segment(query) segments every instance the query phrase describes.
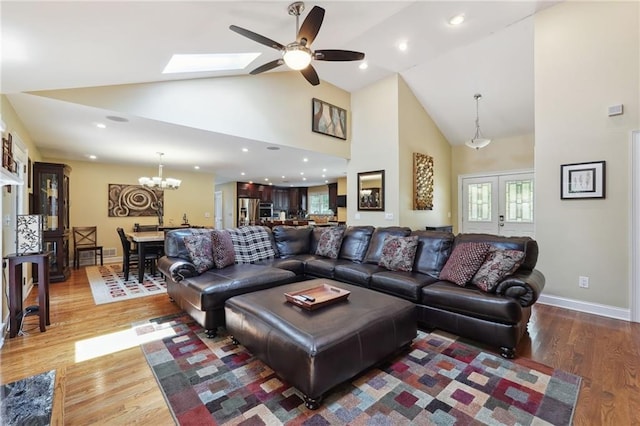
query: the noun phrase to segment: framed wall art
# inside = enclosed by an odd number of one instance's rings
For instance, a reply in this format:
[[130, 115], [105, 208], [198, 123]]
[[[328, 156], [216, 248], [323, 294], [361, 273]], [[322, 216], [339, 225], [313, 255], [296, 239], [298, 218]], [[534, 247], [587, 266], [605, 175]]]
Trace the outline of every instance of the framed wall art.
[[561, 165], [561, 199], [574, 199], [605, 198], [605, 165], [606, 161], [598, 161], [594, 162], [566, 164]]
[[162, 211], [163, 195], [163, 191], [149, 188], [139, 185], [117, 184], [108, 184], [108, 217], [131, 217], [154, 216], [158, 215]]
[[312, 131], [345, 140], [347, 139], [347, 111], [341, 108], [313, 97], [312, 102]]
[[433, 208], [434, 171], [434, 162], [433, 157], [425, 154], [417, 153], [413, 153], [413, 181], [414, 183], [413, 210], [432, 210]]

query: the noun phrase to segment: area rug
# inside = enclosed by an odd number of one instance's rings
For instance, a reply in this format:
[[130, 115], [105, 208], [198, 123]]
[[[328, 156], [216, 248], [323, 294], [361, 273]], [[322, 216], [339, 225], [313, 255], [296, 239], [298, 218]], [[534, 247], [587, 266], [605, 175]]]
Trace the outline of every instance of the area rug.
[[90, 285], [93, 297], [96, 305], [115, 302], [153, 295], [157, 294], [166, 293], [166, 283], [161, 274], [153, 275], [145, 272], [143, 283], [138, 283], [138, 273], [137, 269], [130, 270], [129, 276], [129, 280], [125, 281], [122, 266], [121, 264], [109, 264], [102, 266], [90, 266], [86, 267], [86, 272]]
[[580, 377], [522, 358], [510, 361], [458, 341], [451, 335], [420, 332], [409, 350], [335, 388], [326, 395], [319, 410], [309, 410], [304, 405], [302, 394], [282, 380], [266, 365], [252, 356], [244, 347], [232, 344], [230, 337], [222, 333], [214, 339], [206, 338], [203, 329], [185, 313], [174, 316], [156, 319], [136, 327], [136, 332], [141, 335], [171, 329], [165, 338], [141, 345], [145, 355], [178, 425], [242, 424], [247, 425], [304, 425], [369, 424], [382, 425], [425, 424], [448, 425], [456, 424], [521, 425], [542, 424], [567, 425], [571, 423], [581, 383]]
[[49, 425], [51, 419], [53, 399], [55, 379], [55, 369], [51, 371], [30, 377], [0, 386], [0, 424], [8, 426], [17, 426], [30, 425], [34, 426]]

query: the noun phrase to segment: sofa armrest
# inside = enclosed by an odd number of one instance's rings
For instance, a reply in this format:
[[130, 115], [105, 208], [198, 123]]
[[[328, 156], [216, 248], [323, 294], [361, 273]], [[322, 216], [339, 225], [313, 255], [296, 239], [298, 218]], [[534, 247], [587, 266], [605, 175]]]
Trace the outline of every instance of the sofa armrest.
[[496, 294], [516, 299], [524, 308], [533, 305], [538, 299], [545, 285], [545, 276], [539, 271], [535, 269], [534, 270], [525, 272], [519, 272], [506, 278], [496, 286]]
[[158, 269], [163, 273], [171, 277], [175, 282], [179, 282], [186, 278], [194, 277], [199, 275], [194, 264], [188, 261], [178, 257], [164, 256], [158, 260]]

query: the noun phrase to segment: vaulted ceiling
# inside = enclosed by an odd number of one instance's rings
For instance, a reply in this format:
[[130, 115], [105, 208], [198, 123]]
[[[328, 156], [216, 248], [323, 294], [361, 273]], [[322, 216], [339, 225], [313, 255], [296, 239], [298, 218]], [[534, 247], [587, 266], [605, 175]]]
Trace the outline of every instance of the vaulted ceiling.
[[[248, 74], [253, 68], [279, 57], [279, 52], [240, 36], [228, 29], [233, 23], [285, 44], [295, 39], [295, 19], [286, 12], [290, 2], [274, 1], [115, 2], [99, 1], [58, 2], [54, 1], [3, 2], [1, 13], [2, 53], [0, 91], [7, 96], [44, 156], [86, 161], [88, 139], [96, 145], [107, 144], [111, 149], [98, 159], [102, 162], [125, 163], [131, 161], [126, 152], [132, 138], [152, 139], [168, 146], [218, 137], [218, 153], [226, 157], [227, 166], [217, 181], [237, 180], [239, 171], [249, 169], [246, 158], [237, 156], [238, 141], [225, 136], [151, 120], [137, 120], [120, 133], [101, 136], [88, 123], [104, 122], [104, 117], [115, 112], [48, 99], [28, 93], [34, 91]], [[361, 70], [358, 62], [313, 62], [321, 80], [353, 93], [380, 79], [399, 73], [452, 145], [462, 144], [473, 135], [476, 109], [473, 94], [482, 93], [480, 112], [483, 133], [491, 139], [533, 133], [533, 14], [558, 2], [553, 1], [325, 1], [307, 4], [302, 19], [315, 4], [326, 9], [325, 20], [312, 47], [362, 51], [366, 54], [367, 69]], [[230, 72], [204, 72], [192, 74], [161, 74], [173, 53], [229, 53], [256, 52], [261, 54], [246, 69]], [[196, 163], [205, 171], [213, 171], [204, 158], [184, 158], [173, 160], [169, 151], [164, 161], [168, 168], [190, 169]], [[313, 157], [317, 154], [283, 146], [278, 154], [282, 168], [303, 156]], [[336, 173], [327, 179], [338, 178], [346, 166], [345, 159], [318, 157], [335, 167]], [[464, 13], [465, 22], [458, 26], [449, 25], [449, 18]], [[263, 166], [255, 164], [256, 176], [246, 176], [246, 180], [260, 178]], [[158, 163], [154, 153], [150, 153], [147, 164]], [[407, 51], [397, 49], [400, 41], [407, 42]], [[290, 73], [291, 78], [303, 79], [298, 73]], [[284, 65], [270, 72], [287, 71]]]

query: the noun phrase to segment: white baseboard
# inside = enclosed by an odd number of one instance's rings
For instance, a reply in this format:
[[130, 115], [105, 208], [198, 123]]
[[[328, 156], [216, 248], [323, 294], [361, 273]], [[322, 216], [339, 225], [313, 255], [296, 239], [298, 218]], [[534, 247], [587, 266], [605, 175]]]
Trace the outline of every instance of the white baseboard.
[[595, 303], [576, 300], [550, 295], [541, 294], [538, 300], [538, 303], [559, 307], [601, 316], [627, 321], [631, 321], [631, 314], [630, 309], [626, 309], [612, 306]]

